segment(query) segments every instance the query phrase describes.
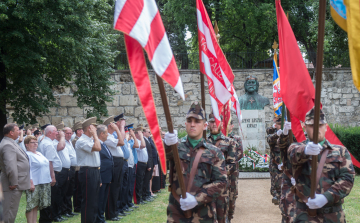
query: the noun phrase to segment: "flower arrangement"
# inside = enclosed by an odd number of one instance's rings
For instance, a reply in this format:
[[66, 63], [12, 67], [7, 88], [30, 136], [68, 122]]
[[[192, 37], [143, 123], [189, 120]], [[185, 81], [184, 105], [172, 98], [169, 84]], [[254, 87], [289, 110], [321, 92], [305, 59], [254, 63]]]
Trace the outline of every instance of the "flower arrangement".
[[261, 155], [258, 151], [257, 153], [256, 147], [252, 146], [248, 147], [246, 151], [244, 151], [244, 155], [242, 159], [239, 160], [239, 170], [243, 172], [265, 172], [269, 171], [269, 155], [267, 154]]

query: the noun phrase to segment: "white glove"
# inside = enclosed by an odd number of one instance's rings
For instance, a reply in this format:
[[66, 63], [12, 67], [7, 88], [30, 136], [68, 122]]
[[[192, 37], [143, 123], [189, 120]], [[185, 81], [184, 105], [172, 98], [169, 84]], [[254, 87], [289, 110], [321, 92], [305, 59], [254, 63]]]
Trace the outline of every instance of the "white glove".
[[318, 155], [320, 152], [322, 148], [323, 147], [319, 144], [314, 144], [313, 142], [309, 142], [309, 144], [308, 142], [305, 148], [305, 151], [304, 151], [306, 155]]
[[277, 135], [280, 136], [283, 132], [284, 131], [280, 129], [277, 131]]
[[271, 126], [274, 128], [276, 128], [276, 124], [275, 123]]
[[289, 122], [285, 121], [283, 129], [283, 133], [284, 135], [288, 135], [289, 131], [290, 129], [291, 131], [291, 122]]
[[296, 181], [292, 176], [291, 181], [292, 185], [295, 186], [296, 185]]
[[315, 198], [313, 199], [309, 198], [307, 203], [305, 204], [311, 209], [317, 209], [321, 208], [328, 203], [328, 201], [326, 197], [322, 194], [315, 194]]
[[282, 163], [278, 165], [278, 168], [281, 172], [282, 168], [281, 168], [283, 165], [283, 163]]
[[177, 132], [177, 130], [174, 130], [174, 133], [171, 133], [167, 132], [164, 137], [164, 141], [167, 146], [169, 146], [174, 145], [178, 143]]
[[192, 209], [197, 206], [197, 202], [195, 197], [189, 193], [187, 191], [186, 195], [186, 199], [180, 198], [180, 202], [181, 208], [184, 212], [185, 211]]

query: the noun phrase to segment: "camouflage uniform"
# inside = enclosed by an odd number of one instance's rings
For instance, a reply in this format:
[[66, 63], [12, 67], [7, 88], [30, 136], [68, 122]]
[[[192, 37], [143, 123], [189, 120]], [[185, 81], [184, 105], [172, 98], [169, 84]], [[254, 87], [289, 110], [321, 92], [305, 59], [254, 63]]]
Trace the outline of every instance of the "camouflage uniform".
[[234, 194], [234, 196], [229, 198], [229, 212], [233, 210], [235, 210], [235, 206], [236, 200], [238, 196], [238, 179], [237, 181], [239, 174], [239, 163], [238, 165], [239, 160], [243, 157], [243, 150], [242, 141], [241, 137], [236, 135], [232, 132], [233, 133], [230, 133], [228, 137], [234, 140], [238, 143], [237, 151], [237, 155], [235, 168], [236, 168], [234, 173], [233, 173], [231, 177], [232, 179], [230, 189], [234, 188], [233, 189], [236, 191], [230, 191], [230, 194]]
[[271, 185], [270, 192], [273, 197], [273, 203], [278, 204], [279, 198], [280, 200], [281, 186], [281, 173], [279, 169], [278, 171], [278, 164], [282, 163], [281, 162], [281, 159], [280, 150], [277, 144], [277, 141], [279, 137], [276, 132], [277, 132], [277, 129], [273, 127], [268, 127], [266, 131], [268, 135], [267, 137], [267, 141], [270, 147], [270, 162], [269, 169], [271, 177]]
[[[182, 172], [186, 186], [195, 157], [200, 147], [204, 147], [205, 149], [200, 159], [197, 172], [194, 179], [193, 184], [189, 193], [195, 196], [198, 204], [195, 208], [191, 209], [192, 217], [188, 219], [186, 218], [181, 208], [179, 203], [171, 192], [169, 198], [169, 204], [167, 208], [167, 222], [204, 222], [209, 223], [216, 222], [216, 214], [212, 205], [213, 201], [222, 194], [226, 187], [227, 181], [227, 177], [224, 157], [221, 151], [214, 146], [208, 143], [203, 139], [193, 148], [189, 142], [188, 137], [183, 137], [177, 145], [181, 164]], [[176, 191], [177, 197], [181, 195], [176, 169], [174, 168], [173, 153], [170, 146], [165, 147], [167, 159], [171, 161], [170, 168], [170, 172], [171, 174], [169, 178], [171, 185], [171, 189]], [[187, 117], [194, 117], [200, 119], [204, 119], [205, 115], [203, 110], [198, 103], [194, 102], [192, 105], [188, 113]]]
[[217, 147], [223, 152], [225, 159], [226, 163], [227, 175], [229, 180], [227, 186], [227, 190], [223, 192], [223, 194], [217, 199], [216, 204], [216, 208], [217, 218], [219, 222], [225, 222], [227, 217], [232, 220], [234, 212], [234, 205], [232, 205], [231, 210], [229, 205], [230, 199], [233, 204], [235, 202], [236, 184], [237, 179], [236, 174], [236, 169], [237, 162], [235, 161], [239, 158], [237, 150], [239, 146], [237, 142], [229, 137], [225, 137], [221, 132], [217, 139], [214, 139], [214, 136], [210, 134], [207, 137], [207, 142], [208, 142], [214, 145], [219, 142]]
[[[310, 195], [310, 190], [311, 184], [310, 177], [312, 169], [311, 166], [311, 156], [305, 154], [305, 148], [309, 140], [307, 140], [301, 143], [293, 143], [288, 150], [288, 155], [293, 168], [293, 175], [296, 181], [296, 216], [293, 222], [310, 222], [314, 223], [323, 222], [345, 222], [345, 215], [343, 211], [342, 206], [344, 199], [350, 192], [353, 186], [355, 173], [349, 152], [344, 146], [330, 144], [326, 139], [323, 145], [318, 158], [319, 163], [322, 154], [325, 149], [329, 149], [322, 172], [319, 183], [316, 190], [316, 194], [322, 194], [327, 198], [328, 202], [325, 206], [317, 210], [317, 216], [313, 217], [308, 216], [307, 211], [307, 206], [305, 202]], [[307, 113], [305, 125], [313, 124], [314, 108]], [[320, 110], [320, 123], [325, 124], [326, 120], [323, 112]]]
[[[291, 181], [292, 173], [292, 166], [288, 158], [287, 151], [290, 145], [289, 135], [287, 135], [281, 134], [278, 141], [278, 145], [281, 152], [281, 157], [283, 164], [283, 168], [281, 188], [281, 194], [279, 207], [281, 211], [282, 215], [282, 223], [289, 223], [293, 222], [294, 219], [295, 209], [296, 204], [294, 191], [291, 190], [292, 185]], [[294, 141], [295, 143], [295, 138]]]

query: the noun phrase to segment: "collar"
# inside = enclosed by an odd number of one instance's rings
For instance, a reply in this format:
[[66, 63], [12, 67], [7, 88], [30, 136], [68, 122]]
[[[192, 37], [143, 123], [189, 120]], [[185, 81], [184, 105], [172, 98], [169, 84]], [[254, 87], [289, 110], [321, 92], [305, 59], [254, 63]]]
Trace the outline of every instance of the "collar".
[[[201, 141], [194, 147], [196, 148], [193, 148], [194, 149], [202, 147], [206, 148], [207, 144], [206, 146], [206, 142], [203, 137], [202, 139], [201, 137]], [[189, 141], [188, 136], [186, 136], [182, 138], [181, 141], [181, 142], [186, 143], [184, 144], [188, 147], [192, 147]]]
[[10, 141], [14, 142], [16, 141], [11, 138], [6, 136], [4, 136], [4, 139], [10, 140]]

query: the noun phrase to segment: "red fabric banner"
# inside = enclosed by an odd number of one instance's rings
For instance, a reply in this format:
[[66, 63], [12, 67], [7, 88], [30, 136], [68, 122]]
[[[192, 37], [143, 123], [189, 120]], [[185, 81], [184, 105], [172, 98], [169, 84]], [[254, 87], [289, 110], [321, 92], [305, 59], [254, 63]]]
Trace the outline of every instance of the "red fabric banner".
[[152, 134], [155, 145], [158, 152], [160, 163], [161, 168], [164, 174], [166, 174], [166, 157], [163, 143], [161, 137], [154, 99], [152, 93], [151, 84], [146, 65], [145, 57], [144, 55], [142, 46], [136, 40], [125, 34], [124, 34], [127, 53], [130, 69], [138, 94], [140, 101], [142, 105], [145, 116], [149, 125], [150, 130]]

